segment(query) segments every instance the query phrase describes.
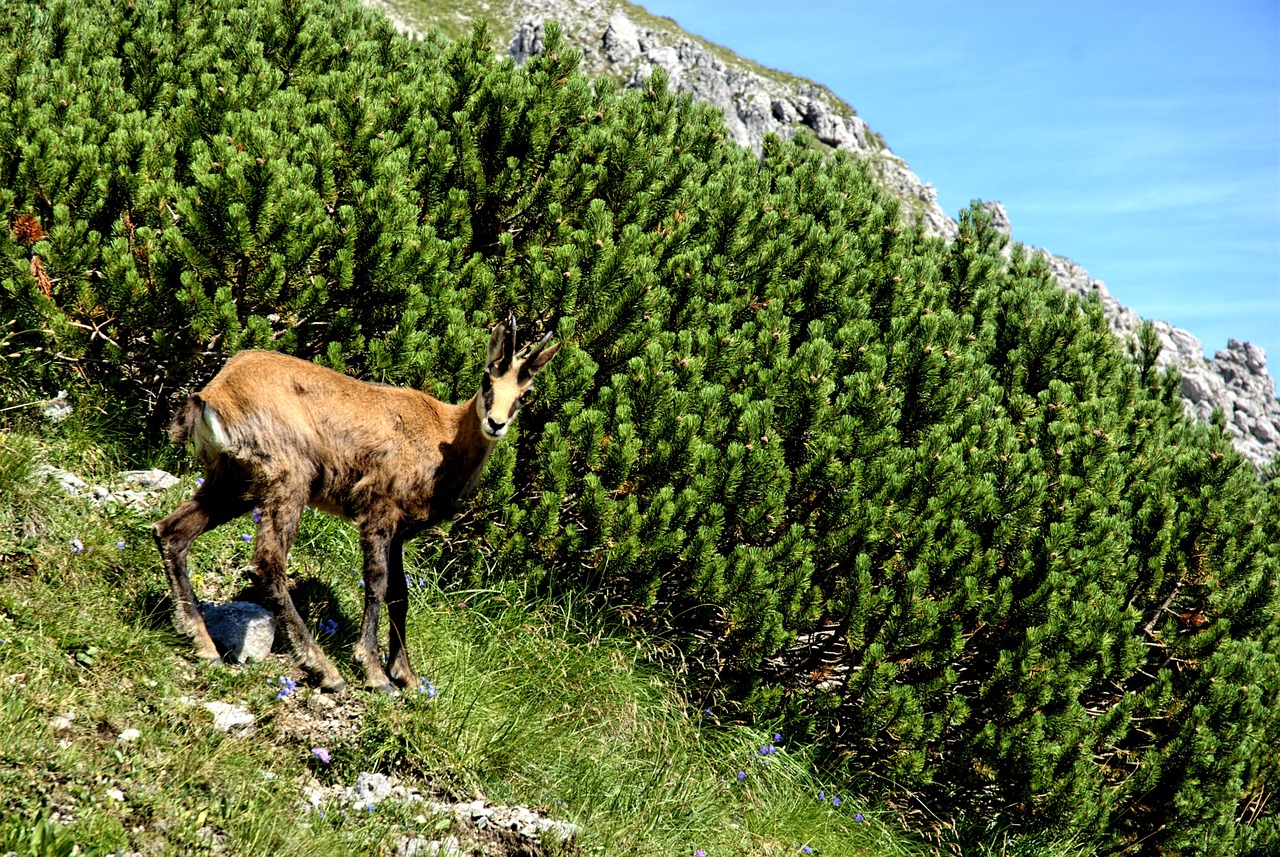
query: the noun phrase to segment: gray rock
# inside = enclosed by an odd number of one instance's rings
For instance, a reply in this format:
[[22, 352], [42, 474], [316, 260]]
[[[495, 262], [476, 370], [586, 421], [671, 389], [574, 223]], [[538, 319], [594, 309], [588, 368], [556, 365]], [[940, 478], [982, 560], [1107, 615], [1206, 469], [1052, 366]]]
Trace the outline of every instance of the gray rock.
[[179, 478], [161, 469], [154, 469], [127, 471], [118, 474], [118, 478], [142, 491], [163, 491], [179, 483]]
[[270, 653], [274, 642], [276, 629], [275, 619], [271, 612], [258, 605], [246, 602], [232, 602], [221, 605], [205, 602], [198, 605], [210, 635], [223, 654], [224, 660], [230, 663], [248, 663], [265, 659]]
[[611, 16], [603, 37], [603, 43], [606, 56], [611, 63], [619, 64], [628, 63], [642, 52], [637, 29], [630, 19], [619, 10]]
[[44, 465], [39, 465], [35, 472], [43, 475], [57, 484], [60, 489], [65, 493], [72, 496], [82, 496], [89, 492], [90, 487], [85, 481], [75, 474], [60, 468]]
[[241, 706], [216, 700], [199, 702], [184, 696], [178, 698], [178, 702], [187, 705], [197, 704], [211, 712], [214, 718], [214, 728], [229, 733], [234, 730], [237, 735], [245, 735], [255, 721], [255, 716], [250, 712]]
[[43, 403], [41, 407], [43, 416], [55, 422], [59, 422], [73, 413], [73, 408], [67, 397], [67, 390], [60, 390], [56, 397]]

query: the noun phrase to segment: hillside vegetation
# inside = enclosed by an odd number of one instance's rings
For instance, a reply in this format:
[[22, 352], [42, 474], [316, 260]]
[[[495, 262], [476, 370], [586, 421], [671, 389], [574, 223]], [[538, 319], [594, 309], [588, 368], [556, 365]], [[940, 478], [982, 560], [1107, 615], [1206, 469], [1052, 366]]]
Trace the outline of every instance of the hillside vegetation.
[[[420, 545], [419, 563], [458, 587], [489, 588], [515, 581], [533, 598], [581, 598], [666, 652], [705, 706], [771, 725], [872, 796], [964, 820], [1088, 842], [1100, 850], [1262, 855], [1276, 848], [1280, 723], [1277, 496], [1231, 448], [1221, 427], [1192, 426], [1182, 415], [1175, 376], [1156, 369], [1154, 335], [1119, 350], [1098, 308], [1055, 289], [1042, 261], [993, 230], [980, 207], [960, 214], [960, 237], [949, 245], [906, 227], [865, 166], [812, 142], [768, 140], [761, 159], [726, 142], [717, 115], [668, 93], [661, 75], [629, 94], [578, 74], [575, 56], [548, 31], [546, 52], [515, 69], [479, 28], [469, 39], [408, 42], [377, 16], [341, 0], [171, 0], [134, 4], [13, 2], [0, 13], [0, 175], [3, 392], [15, 404], [73, 389], [84, 421], [132, 460], [172, 463], [162, 432], [175, 405], [242, 347], [278, 348], [372, 380], [414, 384], [455, 402], [476, 390], [488, 325], [508, 311], [565, 343], [466, 515]], [[158, 561], [140, 553], [135, 573], [159, 577]]]

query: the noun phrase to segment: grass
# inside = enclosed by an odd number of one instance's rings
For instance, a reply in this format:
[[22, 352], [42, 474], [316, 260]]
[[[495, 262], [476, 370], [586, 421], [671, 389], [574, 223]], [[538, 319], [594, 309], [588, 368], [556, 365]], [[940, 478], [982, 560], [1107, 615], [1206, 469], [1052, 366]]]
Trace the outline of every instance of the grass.
[[[442, 823], [407, 806], [379, 805], [373, 813], [345, 813], [330, 803], [316, 811], [302, 800], [304, 784], [351, 785], [362, 770], [388, 773], [423, 791], [469, 798], [481, 792], [493, 803], [522, 803], [580, 825], [582, 854], [791, 854], [891, 855], [925, 853], [887, 814], [816, 770], [811, 755], [764, 728], [724, 722], [691, 702], [676, 676], [660, 671], [637, 640], [604, 631], [610, 624], [571, 599], [532, 601], [517, 582], [482, 591], [450, 589], [434, 572], [409, 561], [414, 582], [409, 633], [416, 669], [439, 693], [376, 697], [350, 689], [338, 699], [350, 716], [343, 731], [320, 733], [314, 727], [329, 705], [282, 656], [248, 667], [205, 669], [192, 661], [186, 643], [170, 630], [161, 571], [150, 539], [149, 522], [182, 500], [194, 484], [190, 475], [148, 514], [53, 495], [32, 463], [49, 454], [37, 437], [0, 432], [0, 854], [172, 853], [293, 854], [390, 853], [405, 836], [430, 834]], [[320, 642], [355, 684], [349, 647], [362, 603], [357, 543], [349, 525], [309, 512], [291, 559], [312, 628], [334, 619], [338, 629]], [[246, 518], [207, 535], [191, 551], [201, 597], [229, 598], [244, 582], [252, 523]], [[257, 717], [248, 735], [220, 732], [199, 702], [210, 700], [239, 704]], [[108, 478], [113, 456], [62, 446], [57, 461], [93, 482]], [[280, 699], [273, 681], [281, 674], [300, 681], [297, 692]], [[326, 766], [310, 750], [322, 739], [332, 761]]]

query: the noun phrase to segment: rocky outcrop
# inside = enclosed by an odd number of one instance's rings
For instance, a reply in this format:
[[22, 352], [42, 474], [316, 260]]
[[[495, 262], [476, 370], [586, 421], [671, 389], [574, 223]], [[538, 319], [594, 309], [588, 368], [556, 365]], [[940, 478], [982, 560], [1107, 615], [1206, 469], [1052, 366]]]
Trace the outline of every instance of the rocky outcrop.
[[[1280, 451], [1280, 403], [1276, 399], [1275, 382], [1267, 370], [1265, 353], [1259, 346], [1230, 339], [1226, 349], [1217, 351], [1213, 359], [1206, 359], [1201, 342], [1192, 334], [1162, 321], [1151, 323], [1162, 344], [1157, 365], [1175, 367], [1181, 376], [1181, 394], [1188, 413], [1207, 421], [1215, 409], [1221, 408], [1234, 446], [1259, 468], [1265, 467]], [[1121, 305], [1109, 292], [1103, 282], [1091, 278], [1085, 269], [1071, 261], [1045, 252], [1045, 256], [1056, 280], [1063, 288], [1082, 297], [1096, 295], [1102, 305], [1112, 330], [1125, 341], [1136, 338], [1144, 320], [1134, 311]]]
[[[682, 31], [674, 22], [654, 16], [623, 0], [492, 0], [484, 8], [500, 38], [511, 32], [510, 51], [518, 63], [541, 51], [547, 21], [558, 21], [568, 42], [583, 55], [583, 69], [592, 75], [607, 75], [630, 87], [640, 86], [656, 68], [665, 71], [671, 87], [721, 109], [730, 139], [759, 152], [767, 134], [783, 137], [809, 132], [823, 142], [868, 160], [885, 188], [902, 202], [904, 215], [930, 233], [951, 240], [957, 233], [956, 223], [938, 206], [936, 189], [921, 180], [847, 104], [819, 84], [760, 67]], [[1160, 363], [1177, 367], [1182, 376], [1182, 393], [1188, 412], [1201, 419], [1221, 407], [1237, 449], [1261, 469], [1280, 453], [1280, 405], [1260, 347], [1234, 341], [1207, 361], [1201, 343], [1188, 332], [1159, 321], [1153, 323], [1163, 345]], [[1060, 286], [1079, 295], [1098, 294], [1116, 334], [1124, 338], [1135, 336], [1142, 322], [1136, 313], [1120, 305], [1103, 285], [1073, 261], [1045, 253]], [[984, 203], [999, 230], [1012, 235], [1012, 226], [1000, 203]], [[384, 9], [394, 0], [365, 0]]]
[[735, 142], [759, 152], [766, 136], [773, 133], [785, 139], [802, 132], [812, 133], [819, 141], [869, 160], [885, 187], [901, 200], [908, 219], [921, 222], [928, 233], [952, 239], [956, 233], [956, 223], [938, 206], [936, 190], [920, 181], [848, 105], [819, 84], [759, 68], [701, 41], [627, 3], [596, 0], [527, 0], [519, 3], [510, 49], [518, 64], [541, 50], [546, 21], [557, 20], [569, 42], [583, 53], [583, 69], [594, 75], [605, 75], [622, 80], [626, 87], [640, 87], [657, 68], [665, 71], [671, 88], [717, 107], [723, 113], [728, 134]]

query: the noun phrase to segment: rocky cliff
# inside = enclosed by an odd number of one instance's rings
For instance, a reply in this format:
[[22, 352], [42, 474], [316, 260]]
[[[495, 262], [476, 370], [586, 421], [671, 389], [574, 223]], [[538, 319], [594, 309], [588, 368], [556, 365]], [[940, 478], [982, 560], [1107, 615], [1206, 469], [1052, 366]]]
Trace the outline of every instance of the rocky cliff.
[[[956, 236], [956, 223], [937, 205], [937, 193], [910, 170], [847, 104], [819, 84], [759, 66], [681, 30], [674, 21], [654, 16], [625, 0], [495, 0], [470, 4], [437, 3], [426, 14], [411, 0], [366, 0], [370, 5], [385, 9], [407, 31], [444, 23], [455, 33], [477, 15], [490, 19], [499, 40], [509, 39], [510, 51], [518, 63], [541, 50], [546, 21], [558, 21], [567, 40], [582, 52], [584, 71], [618, 79], [626, 86], [638, 86], [658, 67], [665, 71], [672, 87], [720, 108], [731, 139], [758, 152], [766, 134], [784, 137], [810, 131], [822, 142], [868, 160], [886, 188], [902, 201], [904, 213], [930, 233], [948, 239]], [[1182, 395], [1188, 412], [1203, 420], [1220, 407], [1237, 449], [1261, 469], [1280, 453], [1280, 403], [1261, 348], [1233, 340], [1212, 359], [1205, 359], [1202, 343], [1186, 331], [1157, 320], [1153, 324], [1163, 344], [1160, 364], [1177, 367], [1182, 377]], [[1043, 251], [1060, 286], [1082, 296], [1097, 294], [1118, 337], [1134, 337], [1143, 320], [1112, 297], [1105, 285], [1072, 261]], [[999, 228], [1013, 232], [1004, 209], [997, 203], [987, 203]]]

